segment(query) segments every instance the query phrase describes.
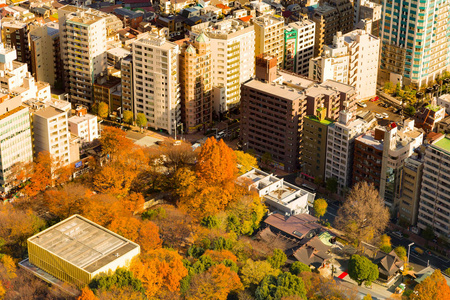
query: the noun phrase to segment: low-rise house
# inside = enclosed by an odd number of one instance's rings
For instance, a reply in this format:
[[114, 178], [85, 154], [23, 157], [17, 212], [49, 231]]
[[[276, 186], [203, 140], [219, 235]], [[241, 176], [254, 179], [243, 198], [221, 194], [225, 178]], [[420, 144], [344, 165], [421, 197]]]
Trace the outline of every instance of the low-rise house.
[[416, 113], [415, 118], [415, 123], [416, 127], [421, 128], [425, 131], [428, 132], [433, 131], [439, 121], [440, 122], [445, 116], [445, 109], [442, 107], [438, 105], [434, 105], [430, 104], [424, 108], [419, 112]]
[[390, 281], [398, 275], [403, 269], [404, 265], [404, 261], [400, 259], [397, 255], [393, 249], [390, 253], [386, 253], [379, 251], [373, 261], [378, 267], [379, 271], [379, 276], [378, 280], [385, 282], [388, 284], [392, 282]]
[[322, 240], [320, 236], [315, 236], [307, 242], [292, 252], [290, 257], [307, 265], [314, 268], [318, 269], [324, 266], [331, 258], [329, 251], [332, 245], [332, 243], [326, 240]]
[[287, 237], [298, 241], [302, 241], [304, 239], [308, 240], [319, 234], [322, 230], [322, 226], [317, 222], [317, 218], [308, 214], [302, 214], [291, 216], [285, 216], [281, 214], [276, 213], [270, 215], [264, 220], [263, 225], [268, 228], [274, 233], [279, 233]]
[[253, 169], [241, 176], [237, 179], [245, 183], [249, 181], [250, 185], [248, 188], [258, 190], [259, 196], [263, 198], [265, 203], [271, 211], [280, 212], [286, 215], [292, 215], [308, 213], [308, 206], [312, 206], [315, 196], [315, 194], [305, 190], [286, 182], [282, 179], [257, 169]]

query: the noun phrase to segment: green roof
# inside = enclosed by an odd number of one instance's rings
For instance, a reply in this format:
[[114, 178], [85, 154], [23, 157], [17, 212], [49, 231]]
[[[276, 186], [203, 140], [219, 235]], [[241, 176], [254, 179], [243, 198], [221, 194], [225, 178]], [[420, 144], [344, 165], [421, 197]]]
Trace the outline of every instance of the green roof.
[[202, 32], [196, 39], [196, 41], [200, 43], [204, 43], [209, 42], [209, 38]]
[[331, 244], [330, 239], [334, 237], [335, 236], [331, 235], [328, 231], [327, 231], [323, 232], [323, 233], [319, 235], [319, 239], [320, 239], [322, 243], [328, 246], [332, 246], [332, 242]]
[[449, 152], [450, 152], [450, 138], [446, 137], [443, 138], [437, 142], [436, 141], [433, 145], [443, 149]]
[[427, 106], [426, 107], [426, 108], [433, 111], [433, 112], [437, 112], [440, 108], [440, 106], [434, 105], [429, 105]]
[[334, 122], [327, 119], [323, 119], [321, 122], [316, 116], [307, 116], [308, 119], [314, 121], [319, 122], [319, 123], [327, 126], [333, 123], [334, 123]]
[[189, 45], [186, 50], [187, 53], [191, 53], [196, 54], [196, 52], [195, 48], [191, 45]]

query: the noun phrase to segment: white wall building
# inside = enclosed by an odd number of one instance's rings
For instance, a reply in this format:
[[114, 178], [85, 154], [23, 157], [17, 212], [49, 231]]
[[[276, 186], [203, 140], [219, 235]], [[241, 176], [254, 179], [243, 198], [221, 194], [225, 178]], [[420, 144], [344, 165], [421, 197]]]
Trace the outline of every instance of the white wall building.
[[86, 113], [86, 110], [82, 108], [77, 108], [75, 115], [68, 118], [69, 129], [70, 133], [77, 136], [81, 138], [81, 142], [91, 142], [95, 139], [99, 138], [99, 133], [98, 129], [97, 116]]
[[328, 127], [327, 150], [325, 168], [325, 180], [333, 177], [337, 179], [338, 183], [338, 193], [342, 193], [347, 188], [351, 186], [354, 145], [354, 141], [356, 137], [367, 131], [373, 122], [369, 123], [361, 119], [356, 119], [352, 118], [352, 113], [344, 110], [340, 112], [338, 122], [335, 122]]
[[136, 115], [143, 112], [146, 116], [148, 121], [147, 125], [156, 129], [163, 129], [171, 133], [181, 121], [180, 88], [178, 78], [179, 67], [178, 58], [180, 49], [178, 45], [168, 41], [163, 37], [148, 32], [147, 35], [139, 39], [132, 44], [133, 68], [134, 108]]
[[[291, 23], [285, 27], [285, 36], [284, 63], [285, 67], [284, 68], [288, 70], [304, 76], [308, 76], [309, 68], [309, 62], [313, 57], [314, 53], [315, 31], [315, 24], [312, 20], [304, 19], [297, 22]], [[293, 54], [292, 68], [287, 68], [286, 64], [289, 59], [289, 54]], [[292, 33], [292, 39], [290, 34], [290, 33]]]
[[355, 87], [357, 94], [357, 100], [367, 99], [376, 95], [376, 86], [378, 70], [379, 46], [379, 39], [372, 35], [362, 30], [355, 30], [344, 35], [339, 32], [334, 38], [333, 45], [325, 46], [323, 56], [314, 59], [310, 61], [309, 77], [320, 82], [330, 79], [347, 84]]
[[202, 23], [192, 27], [192, 34], [196, 36], [203, 32], [210, 38], [212, 58], [211, 62], [212, 74], [212, 84], [215, 88], [213, 94], [213, 104], [216, 112], [223, 112], [237, 105], [240, 101], [240, 85], [255, 76], [255, 33], [253, 25], [245, 25], [235, 20], [228, 19], [215, 24], [209, 23]]
[[283, 213], [287, 215], [293, 215], [305, 213], [308, 213], [308, 206], [312, 206], [314, 202], [315, 194], [288, 183], [281, 179], [257, 169], [252, 169], [252, 170], [240, 176], [238, 180], [244, 183], [250, 183], [249, 189], [257, 189], [260, 197], [264, 199], [265, 203], [271, 210]]
[[450, 94], [445, 94], [438, 97], [437, 96], [436, 104], [444, 108], [446, 113], [449, 114], [450, 114]]

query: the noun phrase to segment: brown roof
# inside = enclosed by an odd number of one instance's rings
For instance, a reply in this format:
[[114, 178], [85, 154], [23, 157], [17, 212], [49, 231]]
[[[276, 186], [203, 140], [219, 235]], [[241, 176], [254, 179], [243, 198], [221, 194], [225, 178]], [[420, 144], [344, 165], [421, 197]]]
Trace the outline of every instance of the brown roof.
[[325, 245], [318, 236], [316, 236], [295, 251], [294, 250], [293, 256], [299, 261], [308, 265], [314, 265], [315, 267], [319, 267], [327, 260], [331, 258], [331, 257], [328, 253], [330, 246]]
[[373, 262], [378, 265], [379, 271], [379, 272], [384, 274], [390, 276], [394, 275], [404, 264], [404, 263], [397, 255], [393, 249], [389, 254], [379, 251]]
[[289, 217], [279, 214], [272, 214], [263, 222], [268, 225], [281, 231], [286, 234], [294, 237], [298, 239], [301, 239], [305, 237], [312, 231], [318, 231], [323, 227], [317, 223], [318, 219], [308, 214], [304, 214], [294, 215]]

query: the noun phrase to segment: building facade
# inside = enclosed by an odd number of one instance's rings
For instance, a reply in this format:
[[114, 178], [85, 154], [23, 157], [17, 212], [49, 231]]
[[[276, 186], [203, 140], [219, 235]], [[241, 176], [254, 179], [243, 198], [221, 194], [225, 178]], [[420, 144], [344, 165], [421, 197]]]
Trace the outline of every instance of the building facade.
[[283, 41], [284, 27], [284, 18], [280, 16], [275, 16], [268, 14], [261, 16], [254, 19], [255, 41], [255, 55], [265, 54], [277, 57], [277, 64], [281, 67], [283, 63], [284, 45]]
[[79, 137], [82, 143], [91, 142], [95, 139], [99, 139], [99, 133], [97, 120], [97, 116], [92, 115], [87, 113], [87, 109], [83, 107], [77, 107], [75, 111], [75, 115], [68, 118], [68, 122], [69, 128], [70, 133]]
[[1, 23], [2, 27], [2, 41], [8, 45], [16, 49], [17, 55], [17, 61], [27, 64], [29, 67], [28, 71], [31, 71], [31, 56], [29, 36], [30, 30], [30, 23], [17, 20], [13, 18], [3, 18]]
[[197, 131], [204, 128], [212, 122], [212, 95], [211, 44], [209, 39], [206, 35], [202, 33], [191, 42], [186, 43], [182, 46], [180, 56], [180, 77], [181, 93], [182, 121], [184, 125], [185, 131], [189, 133]]
[[403, 165], [402, 183], [401, 196], [399, 203], [399, 215], [400, 219], [405, 221], [411, 225], [416, 225], [418, 212], [422, 178], [423, 174], [423, 166], [424, 168], [423, 155], [420, 153], [415, 153], [410, 157], [406, 159]]
[[309, 68], [309, 61], [313, 58], [314, 52], [315, 23], [308, 19], [303, 19], [299, 21], [291, 23], [284, 28], [284, 56], [283, 69], [305, 76], [308, 76]]
[[131, 111], [135, 116], [134, 103], [133, 80], [133, 72], [132, 55], [130, 55], [121, 60], [120, 64], [121, 74], [122, 98], [122, 111]]
[[178, 78], [179, 68], [179, 45], [168, 41], [163, 37], [147, 32], [145, 36], [139, 39], [133, 43], [132, 48], [134, 103], [134, 108], [136, 115], [140, 113], [145, 114], [148, 122], [146, 125], [156, 129], [163, 129], [170, 133], [174, 132], [181, 121], [181, 113], [180, 90]]
[[70, 95], [70, 99], [71, 103], [84, 105], [90, 108], [93, 104], [93, 93], [92, 88], [95, 81], [96, 77], [105, 72], [107, 67], [107, 57], [106, 53], [107, 35], [106, 19], [97, 11], [67, 5], [62, 7], [58, 10], [59, 22], [59, 27], [62, 34], [60, 39], [61, 55], [64, 66], [66, 86], [66, 90]]
[[389, 81], [419, 87], [426, 85], [434, 80], [450, 67], [450, 33], [449, 4], [447, 0], [439, 0], [435, 1], [427, 0], [412, 3], [404, 0], [395, 0], [391, 2], [383, 2], [380, 37], [382, 45], [380, 67], [380, 81], [385, 82]]

